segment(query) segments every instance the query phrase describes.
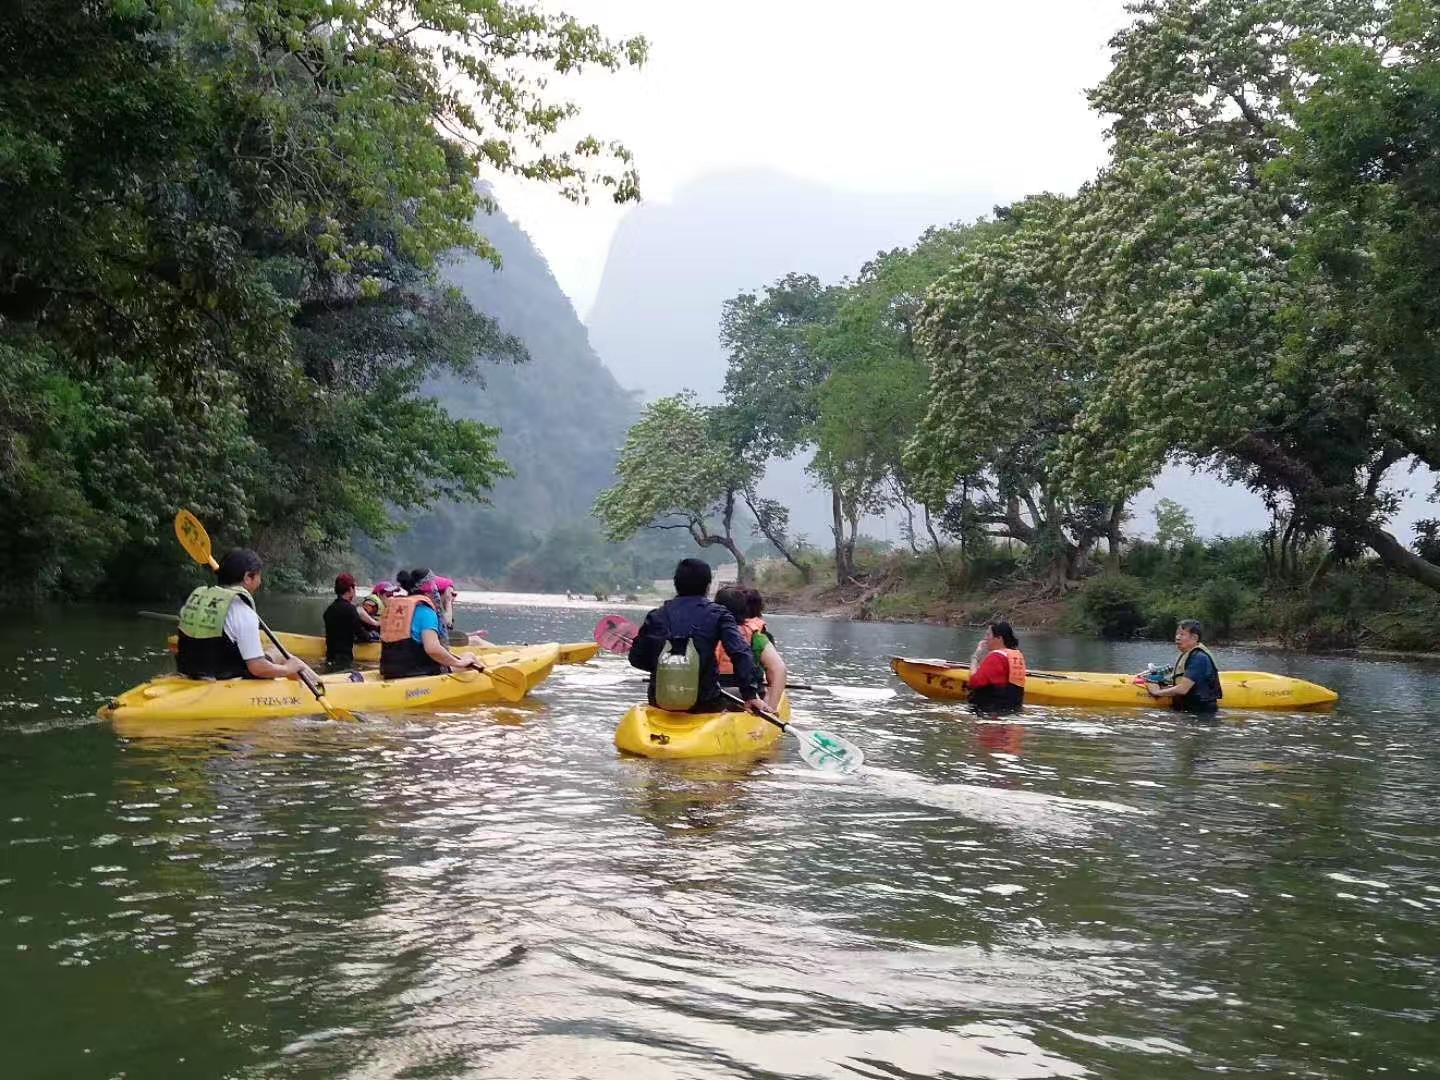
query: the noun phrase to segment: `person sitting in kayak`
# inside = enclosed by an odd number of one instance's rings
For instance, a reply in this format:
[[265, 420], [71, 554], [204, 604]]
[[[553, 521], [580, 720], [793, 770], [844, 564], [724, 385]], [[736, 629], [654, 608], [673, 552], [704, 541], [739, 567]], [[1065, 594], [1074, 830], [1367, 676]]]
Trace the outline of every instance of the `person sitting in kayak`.
[[984, 644], [987, 650], [978, 668], [973, 670], [968, 680], [968, 702], [978, 710], [987, 713], [1011, 712], [1022, 706], [1026, 677], [1026, 663], [1011, 625], [1004, 620], [991, 623]]
[[1202, 642], [1203, 629], [1200, 620], [1186, 619], [1179, 621], [1174, 639], [1179, 653], [1171, 671], [1171, 681], [1163, 686], [1148, 681], [1144, 684], [1151, 696], [1157, 699], [1169, 698], [1173, 709], [1200, 714], [1209, 714], [1217, 711], [1219, 702], [1223, 696], [1217, 664]]
[[438, 605], [447, 643], [454, 640], [452, 636], [454, 629], [455, 613], [454, 604], [457, 594], [453, 580], [443, 576], [438, 576], [434, 579], [435, 583], [434, 596]]
[[752, 650], [731, 611], [707, 598], [712, 576], [711, 568], [702, 560], [687, 557], [678, 563], [673, 578], [676, 596], [648, 613], [629, 650], [629, 664], [651, 674], [648, 692], [650, 704], [667, 711], [705, 713], [734, 707], [721, 692], [716, 663], [716, 646], [723, 646], [733, 666], [735, 681], [746, 708], [757, 709], [767, 706], [759, 691], [760, 677]]
[[[750, 644], [752, 653], [764, 676], [766, 706], [773, 712], [778, 708], [785, 688], [787, 668], [763, 619], [763, 600], [760, 593], [752, 588], [737, 586], [726, 586], [716, 591], [715, 601], [729, 610], [737, 621], [741, 634]], [[734, 667], [722, 644], [716, 644], [715, 653], [718, 678], [722, 686], [735, 686]]]
[[180, 613], [176, 656], [177, 672], [190, 678], [209, 679], [251, 678], [256, 679], [295, 678], [309, 667], [295, 656], [281, 662], [271, 661], [261, 645], [259, 620], [253, 594], [261, 588], [263, 563], [255, 552], [248, 549], [234, 549], [218, 562], [217, 584], [197, 588], [189, 595]]
[[378, 635], [379, 619], [383, 613], [386, 599], [398, 593], [399, 589], [394, 583], [387, 581], [380, 581], [373, 585], [368, 595], [361, 601], [360, 605], [365, 614], [373, 621], [373, 625]]
[[373, 642], [377, 640], [379, 623], [362, 608], [355, 605], [356, 586], [353, 574], [344, 571], [335, 578], [334, 587], [336, 599], [326, 609], [323, 615], [325, 630], [327, 671], [349, 671], [354, 665], [353, 645], [358, 642]]
[[442, 601], [439, 597], [439, 580], [427, 568], [398, 573], [397, 578], [406, 595], [388, 599], [381, 621], [380, 639], [381, 643], [380, 673], [386, 680], [443, 674], [448, 670], [470, 667], [483, 670], [483, 664], [474, 656], [458, 656], [450, 652], [443, 638]]

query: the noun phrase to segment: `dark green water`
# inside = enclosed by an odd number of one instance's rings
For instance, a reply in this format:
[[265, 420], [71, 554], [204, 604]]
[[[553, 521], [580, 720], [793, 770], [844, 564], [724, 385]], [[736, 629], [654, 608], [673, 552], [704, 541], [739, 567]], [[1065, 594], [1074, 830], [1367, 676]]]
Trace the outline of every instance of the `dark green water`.
[[[891, 653], [967, 655], [973, 642], [939, 628], [773, 619], [793, 671], [814, 681], [897, 688], [887, 702], [796, 694], [797, 713], [864, 746], [868, 767], [843, 781], [810, 772], [790, 751], [765, 762], [664, 764], [618, 757], [610, 740], [620, 713], [641, 691], [616, 659], [560, 670], [527, 704], [438, 717], [421, 714], [342, 725], [315, 719], [129, 740], [92, 717], [103, 698], [165, 667], [160, 626], [89, 608], [0, 636], [0, 1077], [465, 1077], [654, 1080], [675, 1077], [1108, 1077], [1440, 1075], [1440, 668], [1216, 651], [1223, 664], [1296, 673], [1339, 690], [1332, 714], [1234, 714], [1205, 726], [1160, 713], [1030, 708], [1019, 723], [995, 725], [908, 692], [884, 666]], [[598, 609], [468, 607], [461, 619], [501, 640], [586, 639]], [[1032, 667], [1135, 670], [1168, 650], [1034, 637], [1023, 642]], [[262, 611], [287, 630], [317, 621], [322, 602], [262, 601]]]

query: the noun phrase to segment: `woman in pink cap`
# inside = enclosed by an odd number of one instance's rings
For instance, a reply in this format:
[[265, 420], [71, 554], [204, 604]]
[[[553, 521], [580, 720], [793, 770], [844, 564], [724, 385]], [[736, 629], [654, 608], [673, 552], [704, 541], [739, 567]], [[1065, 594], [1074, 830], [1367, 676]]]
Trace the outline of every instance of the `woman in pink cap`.
[[389, 581], [381, 581], [375, 583], [369, 592], [361, 602], [361, 607], [374, 621], [374, 625], [378, 629], [379, 621], [384, 610], [386, 599], [396, 595], [400, 592], [399, 587]]

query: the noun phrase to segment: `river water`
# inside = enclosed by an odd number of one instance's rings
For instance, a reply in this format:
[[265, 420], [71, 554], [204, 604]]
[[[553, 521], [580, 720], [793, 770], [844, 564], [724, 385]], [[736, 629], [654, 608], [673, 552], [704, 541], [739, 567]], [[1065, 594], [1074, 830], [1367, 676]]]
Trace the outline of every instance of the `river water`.
[[[619, 757], [610, 739], [621, 712], [643, 689], [615, 657], [562, 669], [520, 706], [333, 723], [317, 718], [127, 739], [92, 715], [106, 696], [166, 667], [161, 625], [86, 607], [0, 633], [0, 1076], [34, 1077], [762, 1078], [1440, 1076], [1440, 707], [1440, 668], [1216, 649], [1222, 665], [1295, 673], [1336, 688], [1342, 699], [1330, 714], [1225, 714], [1219, 723], [1190, 722], [1160, 711], [1035, 708], [1002, 725], [914, 695], [887, 672], [890, 654], [968, 656], [973, 641], [937, 627], [773, 618], [792, 672], [815, 683], [896, 689], [886, 701], [826, 692], [793, 695], [798, 718], [847, 736], [867, 751], [866, 768], [843, 780], [809, 771], [790, 748], [763, 762], [660, 763]], [[459, 623], [511, 641], [587, 639], [602, 608], [464, 604]], [[1032, 668], [1133, 670], [1170, 657], [1167, 647], [1032, 636], [1022, 641]], [[261, 598], [272, 623], [299, 631], [317, 624], [323, 601]]]

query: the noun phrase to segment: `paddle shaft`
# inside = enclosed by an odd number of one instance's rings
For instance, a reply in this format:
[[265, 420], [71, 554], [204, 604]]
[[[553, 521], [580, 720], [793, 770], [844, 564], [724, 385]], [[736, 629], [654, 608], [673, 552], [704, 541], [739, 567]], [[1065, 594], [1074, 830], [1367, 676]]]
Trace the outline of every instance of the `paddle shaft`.
[[721, 694], [730, 701], [740, 706], [746, 711], [752, 711], [778, 727], [783, 731], [789, 731], [790, 725], [772, 712], [764, 708], [753, 709], [740, 697], [722, 688]]
[[830, 764], [836, 765], [839, 771], [849, 773], [863, 764], [863, 752], [847, 741], [825, 732], [794, 727], [766, 709], [750, 710], [746, 703], [735, 694], [722, 690], [722, 695], [732, 702], [752, 711], [779, 728], [798, 742], [802, 759], [813, 768], [831, 772]]

